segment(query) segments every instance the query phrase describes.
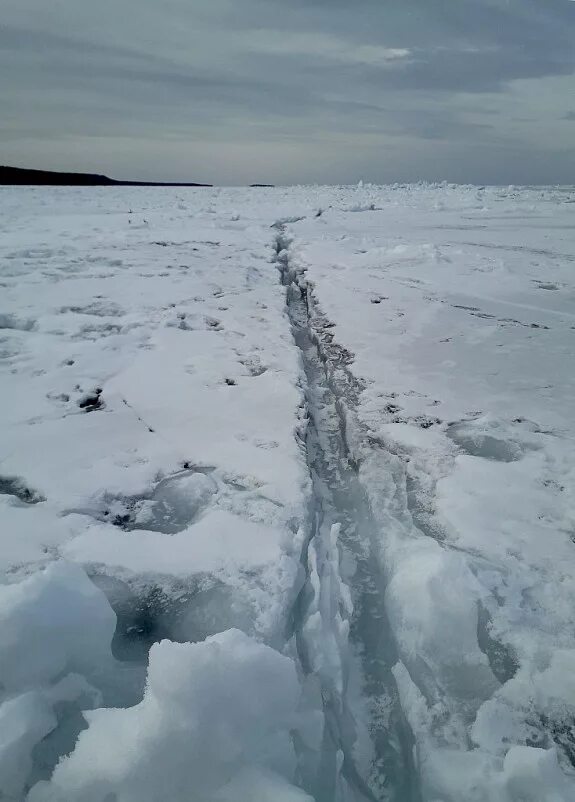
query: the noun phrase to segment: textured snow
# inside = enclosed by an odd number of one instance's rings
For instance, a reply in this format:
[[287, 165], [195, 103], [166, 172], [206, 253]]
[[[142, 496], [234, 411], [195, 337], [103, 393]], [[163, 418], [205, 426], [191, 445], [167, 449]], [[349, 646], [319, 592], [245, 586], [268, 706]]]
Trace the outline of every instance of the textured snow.
[[[391, 785], [370, 784], [370, 717], [360, 665], [348, 640], [360, 587], [338, 523], [309, 527], [317, 508], [305, 436], [310, 403], [301, 356], [286, 309], [286, 297], [307, 302], [310, 333], [335, 395], [338, 414], [317, 437], [327, 469], [316, 487], [328, 486], [337, 465], [329, 440], [343, 442], [374, 519], [378, 585], [367, 590], [381, 598], [397, 658], [392, 677], [412, 738], [419, 799], [430, 802], [570, 802], [575, 796], [575, 513], [575, 311], [575, 193], [567, 188], [351, 187], [235, 190], [1, 188], [0, 204], [0, 798], [84, 802], [280, 800], [399, 800]], [[344, 781], [332, 785], [319, 775], [328, 738], [345, 750], [334, 759]], [[282, 287], [278, 269], [283, 263], [296, 286]], [[364, 782], [356, 783], [347, 765], [352, 758]], [[333, 719], [326, 713], [325, 688], [330, 690]]]
[[[3, 453], [0, 480], [15, 480], [46, 501], [40, 504], [19, 504], [9, 495], [0, 496], [5, 513], [3, 568], [10, 573], [59, 554], [100, 571], [134, 579], [162, 574], [178, 578], [214, 572], [245, 594], [245, 604], [258, 607], [253, 620], [262, 633], [274, 632], [284, 611], [280, 597], [293, 582], [297, 562], [290, 551], [302, 516], [302, 499], [308, 479], [294, 434], [299, 422], [298, 359], [283, 312], [284, 300], [274, 271], [269, 268], [270, 229], [257, 218], [235, 221], [216, 195], [192, 194], [187, 201], [173, 193], [118, 193], [111, 199], [100, 193], [3, 192], [3, 309], [9, 310], [1, 335], [5, 378], [1, 407]], [[261, 572], [262, 580], [241, 582], [241, 572]]]
[[372, 189], [373, 209], [352, 215], [340, 209], [292, 226], [294, 255], [314, 294], [318, 332], [329, 350], [331, 339], [352, 354], [350, 371], [364, 382], [350, 430], [361, 473], [382, 527], [382, 557], [388, 577], [386, 603], [407, 680], [401, 683], [407, 715], [412, 716], [425, 799], [571, 799], [575, 794], [572, 765], [574, 712], [569, 665], [575, 654], [571, 620], [575, 590], [574, 510], [575, 478], [573, 453], [575, 378], [570, 366], [575, 345], [573, 195], [566, 191], [444, 188]]
[[3, 686], [8, 692], [21, 691], [56, 679], [65, 671], [92, 672], [109, 659], [109, 643], [114, 633], [115, 617], [102, 594], [77, 566], [55, 561], [43, 571], [35, 573], [20, 583], [0, 586], [0, 670]]
[[[0, 563], [3, 596], [0, 653], [2, 700], [2, 795], [19, 800], [37, 780], [48, 779], [60, 757], [71, 751], [83, 726], [80, 709], [141, 704], [154, 729], [154, 696], [143, 697], [148, 646], [163, 637], [194, 641], [235, 626], [267, 640], [281, 643], [297, 578], [309, 480], [296, 434], [303, 425], [298, 356], [284, 312], [284, 295], [270, 262], [270, 221], [261, 219], [261, 205], [254, 204], [250, 217], [234, 213], [238, 198], [216, 192], [104, 193], [2, 189], [0, 337], [1, 370]], [[240, 791], [223, 789], [227, 769], [216, 734], [204, 740], [190, 709], [187, 735], [196, 731], [195, 745], [182, 746], [191, 756], [203, 742], [210, 755], [214, 781], [204, 793], [239, 799]], [[252, 770], [242, 763], [236, 781], [245, 800], [278, 788], [288, 798], [303, 798], [297, 790], [287, 791], [292, 775], [278, 781], [273, 767]], [[181, 790], [141, 796], [128, 776], [125, 793], [135, 798], [189, 798], [188, 780], [204, 762], [198, 759], [174, 784]], [[167, 756], [179, 733], [167, 707], [156, 733], [157, 749]], [[234, 646], [228, 645], [230, 669], [212, 693], [236, 693], [243, 682], [240, 664], [234, 677]], [[78, 676], [77, 695], [54, 709], [53, 688], [67, 676]], [[269, 687], [282, 686], [281, 666], [295, 683], [295, 665], [278, 655], [280, 674], [270, 663]], [[66, 800], [88, 798], [88, 780], [77, 780], [76, 789], [62, 791]], [[264, 711], [258, 720], [233, 723], [244, 732], [265, 727]], [[92, 725], [79, 752], [95, 747]], [[141, 752], [133, 771], [156, 757]], [[88, 760], [104, 771], [103, 756], [91, 753]], [[214, 700], [208, 685], [204, 689], [207, 710]], [[256, 707], [258, 698], [246, 696], [245, 706]], [[168, 644], [167, 653], [179, 655], [177, 644]], [[129, 712], [116, 714], [129, 726]]]
[[[165, 798], [178, 802], [189, 799], [208, 800], [229, 798], [235, 775], [250, 765], [257, 783], [265, 781], [259, 777], [258, 765], [293, 771], [290, 761], [291, 745], [288, 732], [294, 722], [298, 696], [298, 682], [293, 662], [270, 648], [256, 643], [238, 630], [231, 630], [196, 644], [177, 644], [165, 641], [153, 646], [150, 655], [146, 693], [141, 703], [128, 709], [100, 709], [87, 714], [88, 728], [80, 735], [75, 751], [58, 765], [50, 782], [38, 785], [30, 796], [30, 801], [82, 799], [88, 802], [105, 802], [112, 793], [119, 802], [143, 802]], [[307, 798], [294, 792], [286, 798]], [[268, 775], [269, 791], [276, 785]], [[248, 802], [249, 796], [244, 793], [240, 798]]]
[[0, 586], [0, 682], [3, 698], [0, 708], [0, 788], [3, 798], [21, 798], [33, 766], [32, 749], [59, 725], [57, 704], [63, 702], [101, 703], [101, 694], [90, 683], [94, 681], [103, 688], [106, 684], [105, 678], [112, 668], [110, 645], [116, 623], [114, 614], [106, 599], [77, 565], [55, 562], [19, 583]]

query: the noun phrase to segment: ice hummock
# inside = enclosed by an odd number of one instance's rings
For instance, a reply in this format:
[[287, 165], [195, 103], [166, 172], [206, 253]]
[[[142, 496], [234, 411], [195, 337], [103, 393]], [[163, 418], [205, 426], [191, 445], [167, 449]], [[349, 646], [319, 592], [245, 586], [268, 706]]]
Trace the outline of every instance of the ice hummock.
[[166, 641], [153, 645], [150, 654], [146, 690], [141, 703], [127, 709], [97, 709], [86, 714], [88, 726], [80, 735], [74, 751], [57, 765], [50, 782], [37, 784], [29, 796], [30, 802], [52, 802], [76, 799], [88, 802], [104, 802], [112, 797], [120, 802], [150, 802], [161, 799], [185, 802], [191, 797], [195, 800], [251, 799], [265, 792], [285, 801], [308, 798], [287, 783], [296, 768], [289, 732], [297, 723], [299, 685], [294, 663], [274, 650], [256, 642], [238, 630], [229, 630], [199, 643], [178, 644]]

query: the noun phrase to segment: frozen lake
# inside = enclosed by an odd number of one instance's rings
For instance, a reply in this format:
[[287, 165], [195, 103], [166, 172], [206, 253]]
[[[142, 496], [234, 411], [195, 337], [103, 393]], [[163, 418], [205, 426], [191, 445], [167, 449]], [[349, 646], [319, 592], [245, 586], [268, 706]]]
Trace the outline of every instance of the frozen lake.
[[364, 185], [249, 189], [115, 188], [0, 188], [0, 798], [17, 802], [157, 802], [573, 802], [575, 794], [575, 189]]

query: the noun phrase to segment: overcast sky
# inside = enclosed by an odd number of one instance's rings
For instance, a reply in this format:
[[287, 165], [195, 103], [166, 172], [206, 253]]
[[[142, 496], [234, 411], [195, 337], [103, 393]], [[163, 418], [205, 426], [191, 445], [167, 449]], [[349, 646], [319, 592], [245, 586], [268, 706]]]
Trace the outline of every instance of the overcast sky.
[[333, 183], [441, 180], [482, 183], [575, 183], [575, 2], [571, 0], [2, 0], [0, 7], [0, 164], [103, 172], [126, 179], [200, 181], [219, 184], [270, 183]]

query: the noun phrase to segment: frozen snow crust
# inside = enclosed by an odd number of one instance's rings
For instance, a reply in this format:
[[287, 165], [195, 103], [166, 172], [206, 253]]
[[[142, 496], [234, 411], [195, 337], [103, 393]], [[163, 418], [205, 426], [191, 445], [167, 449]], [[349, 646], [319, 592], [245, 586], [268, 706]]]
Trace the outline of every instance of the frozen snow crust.
[[574, 226], [575, 190], [364, 185], [349, 187], [239, 190], [2, 188], [0, 196], [0, 799], [36, 802], [247, 802], [315, 800], [321, 802], [571, 802], [575, 797], [575, 519]]

